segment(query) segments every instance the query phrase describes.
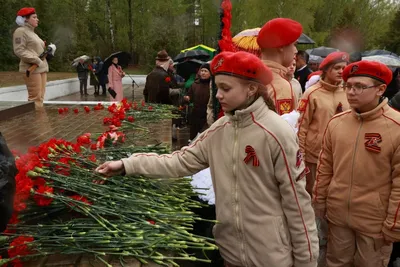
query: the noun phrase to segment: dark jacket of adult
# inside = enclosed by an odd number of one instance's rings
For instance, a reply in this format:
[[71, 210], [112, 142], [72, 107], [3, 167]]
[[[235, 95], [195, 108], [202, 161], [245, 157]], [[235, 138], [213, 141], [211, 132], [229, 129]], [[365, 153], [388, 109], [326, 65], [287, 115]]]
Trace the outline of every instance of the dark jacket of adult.
[[303, 93], [305, 90], [305, 85], [307, 81], [308, 76], [313, 72], [307, 67], [307, 66], [302, 69], [298, 71], [296, 71], [294, 75], [295, 77], [299, 82], [302, 88]]
[[107, 68], [104, 68], [104, 63], [101, 59], [100, 57], [96, 57], [97, 62], [98, 62], [95, 69], [95, 73], [98, 79], [98, 81], [100, 85], [104, 85], [108, 83], [107, 70], [108, 72]]
[[146, 102], [152, 103], [171, 104], [171, 100], [169, 96], [169, 91], [171, 84], [172, 79], [167, 72], [161, 66], [157, 66], [146, 76], [146, 82], [145, 87], [143, 93]]
[[400, 89], [400, 85], [398, 81], [397, 76], [399, 75], [400, 69], [400, 68], [394, 69], [392, 81], [388, 84], [387, 88], [384, 93], [383, 96], [387, 97], [390, 100], [398, 93]]
[[195, 117], [207, 118], [207, 107], [210, 96], [210, 79], [205, 80], [199, 79], [197, 79], [191, 86], [187, 94], [190, 98], [190, 100], [193, 104], [192, 113]]
[[79, 80], [83, 80], [88, 79], [88, 66], [86, 64], [78, 63], [77, 68], [78, 78]]
[[8, 148], [4, 138], [0, 132], [0, 233], [4, 231], [12, 214], [13, 210], [13, 203], [15, 191], [15, 177], [17, 173], [17, 169], [15, 163], [14, 157]]

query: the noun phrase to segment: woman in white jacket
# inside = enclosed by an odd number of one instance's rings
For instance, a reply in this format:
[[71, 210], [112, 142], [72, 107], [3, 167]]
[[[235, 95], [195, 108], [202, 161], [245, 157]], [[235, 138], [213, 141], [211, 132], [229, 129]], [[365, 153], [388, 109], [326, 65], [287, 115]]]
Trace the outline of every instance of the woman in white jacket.
[[193, 174], [210, 166], [216, 199], [216, 217], [219, 223], [214, 227], [214, 237], [227, 266], [242, 266], [317, 267], [318, 241], [314, 214], [309, 196], [305, 189], [305, 168], [299, 153], [296, 135], [288, 124], [274, 111], [269, 108], [266, 102], [270, 102], [265, 85], [271, 83], [273, 73], [255, 56], [245, 52], [223, 52], [215, 57], [211, 64], [211, 70], [215, 78], [218, 89], [217, 96], [225, 115], [204, 132], [189, 146], [168, 155], [159, 155], [152, 153], [133, 154], [130, 158], [104, 163], [96, 169], [100, 174], [110, 175], [127, 173], [127, 175], [140, 174], [152, 177], [179, 177]]

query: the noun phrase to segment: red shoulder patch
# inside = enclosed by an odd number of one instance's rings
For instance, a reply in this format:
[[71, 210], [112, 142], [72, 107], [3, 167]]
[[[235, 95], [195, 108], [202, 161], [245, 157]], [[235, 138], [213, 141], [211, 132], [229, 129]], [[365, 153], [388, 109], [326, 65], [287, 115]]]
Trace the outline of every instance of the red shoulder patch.
[[292, 101], [292, 99], [278, 99], [277, 101], [276, 99], [277, 105], [276, 109], [277, 109], [279, 115], [281, 115], [289, 113], [293, 110]]
[[301, 99], [298, 106], [298, 111], [303, 112], [305, 111], [307, 107], [308, 101], [307, 99]]

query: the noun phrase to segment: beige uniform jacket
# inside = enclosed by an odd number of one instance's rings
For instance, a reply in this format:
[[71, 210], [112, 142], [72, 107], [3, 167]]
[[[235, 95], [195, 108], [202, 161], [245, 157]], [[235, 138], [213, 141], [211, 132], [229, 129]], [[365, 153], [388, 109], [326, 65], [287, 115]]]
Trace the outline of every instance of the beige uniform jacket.
[[261, 96], [248, 109], [235, 111], [234, 115], [227, 114], [217, 121], [197, 138], [192, 145], [168, 155], [146, 154], [135, 154], [123, 160], [127, 174], [140, 174], [156, 177], [179, 177], [193, 174], [210, 166], [215, 191], [216, 209], [216, 217], [219, 222], [214, 229], [214, 236], [224, 259], [233, 265], [253, 267], [268, 267], [272, 266], [287, 267], [316, 267], [318, 255], [318, 239], [314, 214], [309, 196], [305, 189], [304, 164], [298, 157], [298, 148], [297, 139], [291, 127], [273, 111], [269, 110]]
[[34, 32], [34, 28], [30, 25], [26, 23], [25, 26], [20, 27], [16, 29], [13, 35], [13, 49], [16, 56], [20, 58], [19, 71], [24, 73], [28, 68], [34, 64], [38, 65], [38, 68], [32, 73], [39, 73], [48, 72], [49, 70], [48, 64], [46, 59], [42, 60], [38, 57], [45, 51], [45, 44], [43, 40]]
[[329, 221], [336, 225], [351, 228], [373, 238], [382, 238], [382, 231], [400, 242], [400, 113], [389, 107], [386, 99], [372, 111], [360, 114], [352, 110], [336, 115], [329, 123], [324, 135], [321, 154], [319, 159], [317, 176], [314, 188], [314, 204], [317, 209], [327, 208], [327, 216]]

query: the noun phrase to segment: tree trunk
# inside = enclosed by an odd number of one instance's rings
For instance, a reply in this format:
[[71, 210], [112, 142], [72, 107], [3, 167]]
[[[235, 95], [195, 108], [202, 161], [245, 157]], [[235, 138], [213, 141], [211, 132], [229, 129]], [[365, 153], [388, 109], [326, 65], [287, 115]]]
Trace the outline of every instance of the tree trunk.
[[115, 51], [115, 45], [114, 30], [111, 15], [111, 5], [110, 0], [106, 0], [106, 6], [107, 14], [109, 22], [110, 35], [111, 39], [112, 50]]
[[132, 10], [132, 0], [127, 0], [128, 6], [128, 11], [129, 31], [128, 35], [130, 48], [130, 53], [132, 57], [132, 59], [134, 58], [133, 43], [133, 38], [134, 40], [133, 33], [133, 27]]

